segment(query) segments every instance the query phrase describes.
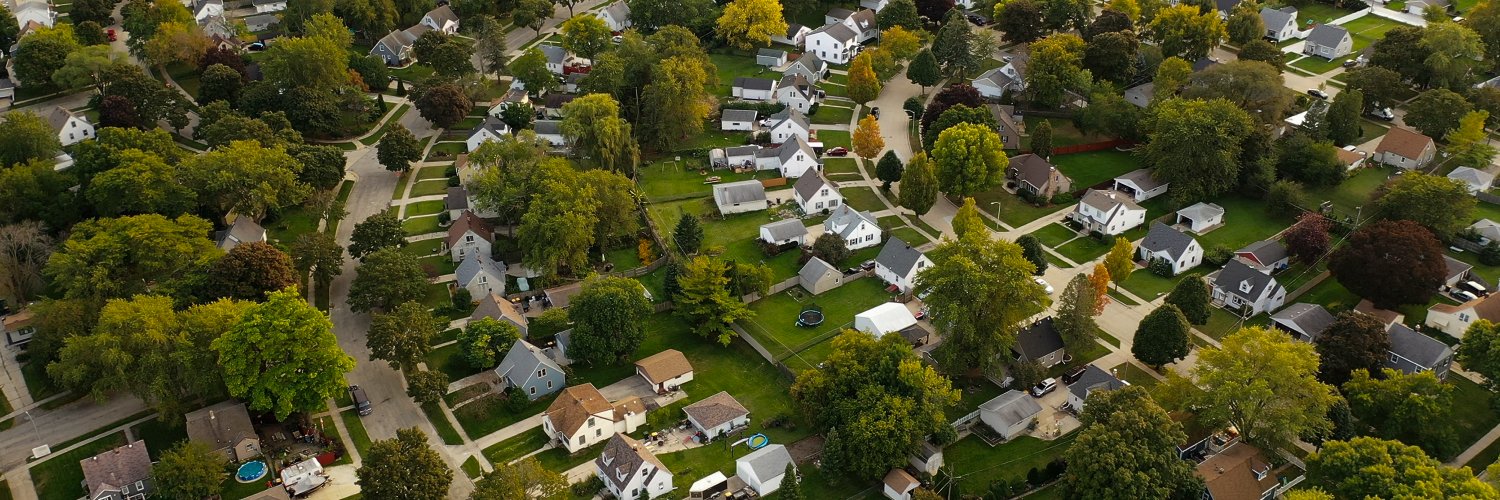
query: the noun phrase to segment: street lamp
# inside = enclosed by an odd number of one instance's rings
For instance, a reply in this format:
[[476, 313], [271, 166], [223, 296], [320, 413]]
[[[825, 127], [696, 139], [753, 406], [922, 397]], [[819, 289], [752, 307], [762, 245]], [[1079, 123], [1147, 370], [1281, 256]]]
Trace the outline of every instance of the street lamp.
[[27, 420], [31, 422], [33, 428], [34, 436], [39, 444], [43, 441], [40, 437], [38, 427], [33, 417], [28, 410], [22, 412], [26, 416]]
[[1001, 202], [997, 201], [994, 201], [990, 203], [995, 206], [996, 216], [997, 222], [1000, 218], [1001, 210]]

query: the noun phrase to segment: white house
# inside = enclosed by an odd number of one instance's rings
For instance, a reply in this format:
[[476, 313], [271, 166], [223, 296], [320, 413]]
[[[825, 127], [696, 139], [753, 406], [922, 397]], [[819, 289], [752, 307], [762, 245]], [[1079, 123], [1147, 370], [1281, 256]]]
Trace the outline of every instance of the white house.
[[32, 23], [49, 28], [54, 26], [58, 15], [51, 3], [45, 0], [17, 0], [13, 3], [7, 4], [18, 26], [22, 28], [22, 34], [26, 33], [25, 27]]
[[449, 35], [456, 34], [459, 28], [459, 19], [455, 12], [446, 4], [431, 10], [424, 14], [421, 24], [425, 25], [434, 30], [440, 31]]
[[562, 148], [566, 147], [566, 140], [561, 133], [560, 124], [561, 120], [536, 120], [533, 124], [533, 130], [537, 138], [544, 140], [550, 144], [554, 148]]
[[897, 302], [886, 302], [863, 312], [856, 314], [853, 323], [854, 329], [872, 334], [877, 337], [890, 333], [897, 333], [917, 325], [917, 320], [905, 304]]
[[876, 38], [880, 35], [875, 11], [867, 8], [855, 10], [836, 7], [829, 10], [825, 17], [825, 24], [840, 23], [857, 34], [856, 43], [863, 43]]
[[835, 64], [847, 64], [852, 60], [859, 42], [859, 34], [842, 23], [831, 23], [810, 32], [804, 38], [803, 50], [809, 54], [816, 54], [819, 59]]
[[1406, 12], [1412, 14], [1420, 16], [1424, 14], [1425, 10], [1428, 5], [1435, 5], [1441, 8], [1446, 12], [1452, 9], [1453, 5], [1451, 0], [1414, 0], [1406, 4]]
[[911, 494], [916, 488], [920, 486], [920, 482], [909, 473], [902, 469], [898, 468], [894, 468], [887, 474], [883, 480], [883, 493], [885, 497], [891, 500], [911, 500]]
[[669, 493], [673, 488], [672, 472], [640, 442], [622, 433], [614, 433], [595, 462], [595, 472], [615, 499], [640, 499], [644, 493], [645, 498], [655, 498]]
[[713, 196], [715, 203], [721, 214], [726, 215], [767, 209], [769, 205], [762, 182], [755, 180], [742, 181], [713, 185]]
[[63, 146], [69, 146], [95, 137], [95, 127], [84, 114], [76, 113], [61, 106], [56, 106], [48, 116], [48, 120], [51, 127], [56, 133], [59, 141]]
[[1280, 310], [1270, 316], [1272, 326], [1277, 329], [1285, 331], [1292, 335], [1294, 339], [1306, 342], [1316, 342], [1324, 331], [1335, 321], [1335, 317], [1320, 305], [1305, 303], [1295, 303]]
[[843, 199], [836, 186], [829, 182], [818, 172], [800, 176], [793, 187], [795, 201], [805, 214], [817, 214], [826, 210], [830, 211], [842, 204]]
[[764, 78], [742, 77], [736, 77], [732, 85], [732, 97], [747, 100], [763, 101], [775, 98], [778, 81]]
[[726, 392], [722, 391], [713, 395], [688, 405], [683, 410], [690, 424], [701, 433], [711, 439], [719, 438], [738, 428], [747, 426], [749, 422], [749, 411], [731, 395]]
[[1210, 275], [1209, 280], [1213, 288], [1212, 296], [1215, 303], [1227, 309], [1238, 311], [1242, 308], [1252, 315], [1277, 309], [1283, 305], [1287, 291], [1274, 277], [1237, 259], [1229, 261], [1223, 269]]
[[1329, 24], [1320, 24], [1312, 29], [1305, 41], [1302, 53], [1306, 55], [1316, 56], [1331, 60], [1348, 55], [1352, 50], [1353, 40], [1348, 30], [1341, 26]]
[[721, 114], [720, 127], [722, 131], [750, 131], [754, 129], [757, 114], [755, 110], [741, 109], [724, 109]]
[[1074, 411], [1081, 413], [1084, 409], [1088, 397], [1093, 393], [1098, 391], [1119, 389], [1131, 385], [1095, 365], [1089, 364], [1085, 369], [1084, 374], [1076, 381], [1068, 386], [1069, 393], [1066, 401]]
[[1299, 34], [1297, 20], [1298, 10], [1294, 7], [1289, 6], [1278, 9], [1273, 9], [1269, 7], [1264, 7], [1259, 11], [1266, 31], [1264, 36], [1274, 42], [1281, 42], [1292, 38]]
[[382, 58], [388, 66], [401, 66], [411, 61], [413, 57], [412, 53], [413, 45], [417, 37], [405, 30], [394, 30], [383, 37], [371, 48], [370, 53]]
[[1270, 239], [1255, 242], [1234, 251], [1234, 258], [1264, 273], [1268, 273], [1287, 268], [1289, 264], [1289, 253], [1286, 247], [1278, 241]]
[[1023, 91], [1025, 87], [1025, 72], [1028, 61], [1027, 55], [1023, 53], [1012, 56], [1011, 61], [1000, 67], [988, 71], [971, 81], [971, 85], [984, 97], [994, 99], [1000, 99], [1007, 91]]
[[760, 239], [766, 243], [779, 246], [795, 243], [799, 245], [805, 244], [807, 232], [800, 219], [785, 219], [762, 225], [759, 229]]
[[491, 116], [487, 116], [483, 121], [472, 130], [469, 136], [466, 140], [466, 145], [467, 151], [472, 152], [479, 148], [484, 143], [490, 141], [500, 141], [509, 131], [508, 126], [498, 118]]
[[542, 44], [536, 47], [544, 54], [547, 61], [546, 66], [548, 70], [557, 75], [563, 75], [568, 53], [565, 49], [559, 46]]
[[1200, 202], [1180, 210], [1176, 214], [1175, 224], [1184, 224], [1190, 231], [1200, 234], [1209, 229], [1222, 224], [1226, 209], [1213, 203]]
[[736, 472], [738, 477], [759, 496], [766, 496], [778, 490], [784, 477], [787, 466], [793, 463], [791, 456], [784, 445], [778, 444], [771, 444], [756, 450], [736, 460]]
[[1480, 170], [1465, 166], [1457, 168], [1448, 174], [1447, 177], [1460, 182], [1468, 189], [1471, 194], [1487, 191], [1493, 186], [1495, 179], [1495, 175]]
[[903, 293], [908, 293], [913, 288], [917, 272], [932, 266], [933, 262], [922, 252], [914, 248], [899, 238], [893, 237], [886, 241], [875, 260], [875, 268], [876, 276], [888, 283], [896, 286]]
[[863, 8], [870, 9], [877, 12], [883, 9], [889, 2], [889, 0], [861, 0], [859, 5]]
[[811, 83], [806, 77], [799, 74], [786, 74], [780, 81], [776, 87], [775, 94], [776, 101], [787, 106], [788, 109], [793, 109], [805, 113], [815, 104], [819, 102], [824, 93], [821, 89]]
[[1042, 410], [1036, 399], [1020, 391], [1010, 390], [982, 404], [979, 409], [981, 421], [1005, 439], [1009, 440], [1028, 431]]
[[854, 250], [870, 247], [879, 244], [882, 236], [882, 231], [877, 221], [871, 214], [853, 209], [846, 204], [838, 206], [824, 223], [825, 233], [838, 235], [845, 239], [847, 249]]
[[506, 287], [505, 266], [501, 263], [494, 262], [488, 254], [482, 254], [476, 251], [467, 253], [464, 259], [455, 270], [456, 285], [469, 291], [471, 297], [479, 297], [491, 293], [504, 294]]
[[616, 433], [631, 433], [646, 422], [646, 408], [639, 398], [632, 396], [613, 403], [609, 402], [593, 384], [583, 384], [565, 388], [543, 414], [542, 427], [545, 433], [572, 454], [609, 439]]
[[636, 372], [655, 392], [662, 393], [673, 390], [685, 383], [694, 380], [694, 370], [686, 358], [680, 351], [673, 349], [667, 349], [642, 359], [635, 363]]
[[489, 224], [471, 212], [465, 211], [457, 218], [453, 219], [448, 229], [445, 241], [446, 250], [450, 255], [452, 262], [461, 262], [470, 254], [491, 255], [494, 232]]
[[1126, 173], [1113, 179], [1114, 183], [1113, 189], [1131, 196], [1134, 201], [1142, 202], [1163, 194], [1167, 191], [1170, 184], [1153, 179], [1151, 169], [1140, 169]]
[[223, 17], [224, 11], [223, 0], [200, 0], [194, 7], [194, 16], [196, 21], [201, 23], [207, 19], [214, 17]]
[[1074, 212], [1068, 216], [1083, 226], [1086, 231], [1097, 232], [1111, 236], [1121, 234], [1144, 223], [1146, 216], [1146, 210], [1134, 202], [1130, 196], [1111, 190], [1098, 190], [1090, 189], [1079, 202]]
[[1191, 236], [1160, 222], [1153, 222], [1146, 237], [1142, 240], [1137, 249], [1138, 258], [1149, 263], [1160, 259], [1169, 263], [1173, 275], [1180, 274], [1201, 264], [1204, 253], [1202, 246]]
[[287, 7], [287, 0], [252, 0], [251, 2], [257, 14], [262, 14], [266, 13], [284, 11]]
[[[821, 168], [815, 152], [802, 136], [792, 135], [787, 141], [774, 148], [766, 148], [754, 150], [754, 162], [758, 170], [777, 170], [782, 177], [793, 178], [800, 178], [808, 172], [819, 172]], [[732, 154], [729, 157], [732, 166], [736, 156]]]
[[1425, 325], [1439, 330], [1455, 338], [1462, 339], [1471, 325], [1480, 320], [1485, 320], [1493, 322], [1500, 322], [1500, 293], [1492, 295], [1457, 305], [1439, 303], [1430, 307], [1425, 321]]
[[785, 33], [771, 36], [771, 42], [778, 43], [799, 47], [803, 46], [806, 35], [812, 31], [810, 28], [793, 22], [787, 21], [788, 30]]
[[630, 9], [627, 3], [623, 0], [617, 0], [603, 9], [599, 10], [596, 14], [609, 28], [613, 32], [617, 32], [622, 31], [632, 26], [630, 18]]
[[768, 117], [772, 125], [769, 131], [771, 142], [776, 143], [784, 143], [790, 141], [792, 137], [799, 137], [804, 141], [809, 141], [811, 136], [811, 127], [805, 115], [801, 112], [794, 109], [786, 109]]

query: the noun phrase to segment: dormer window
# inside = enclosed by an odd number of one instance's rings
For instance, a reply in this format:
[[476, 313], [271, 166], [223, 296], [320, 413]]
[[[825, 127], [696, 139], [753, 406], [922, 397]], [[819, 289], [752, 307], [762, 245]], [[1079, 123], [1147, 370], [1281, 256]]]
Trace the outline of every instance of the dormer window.
[[472, 235], [466, 235], [465, 237], [465, 241], [471, 244], [474, 240], [474, 236]]
[[1251, 291], [1252, 285], [1249, 280], [1245, 280], [1240, 283], [1239, 290], [1244, 293], [1248, 293]]

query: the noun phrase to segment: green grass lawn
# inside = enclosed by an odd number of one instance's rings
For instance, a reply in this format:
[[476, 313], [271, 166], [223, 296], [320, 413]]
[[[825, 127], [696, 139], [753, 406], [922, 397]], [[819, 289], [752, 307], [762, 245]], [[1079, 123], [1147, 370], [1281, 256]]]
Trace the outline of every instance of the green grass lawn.
[[1233, 250], [1241, 248], [1249, 244], [1266, 239], [1287, 227], [1294, 221], [1268, 213], [1266, 206], [1262, 200], [1252, 199], [1238, 195], [1221, 196], [1215, 203], [1225, 208], [1224, 225], [1205, 234], [1197, 236], [1199, 243], [1205, 250], [1214, 248], [1221, 245]]
[[1046, 226], [1030, 234], [1044, 245], [1050, 247], [1056, 247], [1078, 236], [1076, 231], [1060, 224], [1054, 223]]
[[751, 77], [777, 80], [781, 79], [781, 74], [756, 64], [754, 53], [741, 54], [719, 53], [713, 53], [708, 56], [718, 70], [718, 77], [719, 83], [715, 88], [716, 95], [730, 97], [734, 80], [739, 77]]
[[21, 366], [24, 381], [30, 394], [35, 401], [40, 401], [59, 393], [63, 390], [60, 386], [56, 385], [51, 378], [46, 375], [44, 363], [33, 361]]
[[[1351, 217], [1355, 215], [1355, 207], [1369, 207], [1372, 202], [1372, 196], [1380, 186], [1384, 184], [1394, 172], [1394, 167], [1360, 169], [1338, 185], [1330, 188], [1313, 188], [1308, 190], [1309, 195], [1318, 202], [1327, 201], [1332, 201], [1337, 215]], [[1226, 218], [1232, 215], [1227, 213]]]
[[[999, 219], [1011, 227], [1018, 227], [1051, 214], [1060, 210], [1071, 208], [1072, 204], [1058, 204], [1039, 207], [1033, 205], [1017, 196], [1004, 191], [1003, 187], [997, 186], [986, 191], [980, 192], [973, 195], [980, 210], [993, 214], [997, 211], [993, 202], [999, 202]], [[963, 200], [957, 200], [956, 204], [961, 205]]]
[[444, 201], [440, 200], [431, 200], [407, 204], [404, 215], [407, 217], [434, 215], [443, 212], [445, 207]]
[[[1325, 73], [1339, 67], [1346, 61], [1357, 56], [1362, 50], [1383, 37], [1386, 32], [1403, 24], [1370, 14], [1343, 24], [1350, 33], [1354, 43], [1349, 55], [1329, 60], [1314, 56], [1306, 57], [1293, 63], [1292, 66], [1318, 74]], [[1335, 8], [1329, 5], [1311, 2], [1299, 8], [1299, 20], [1305, 23], [1310, 19], [1321, 23], [1327, 22], [1350, 13]], [[1314, 9], [1310, 18], [1306, 9]]]
[[422, 303], [430, 308], [437, 308], [451, 304], [451, 294], [449, 290], [450, 283], [431, 283], [427, 285], [426, 294], [422, 301]]
[[845, 198], [845, 203], [856, 210], [874, 212], [887, 209], [877, 196], [872, 188], [868, 187], [851, 187], [839, 190], [841, 195]]
[[116, 432], [66, 453], [54, 456], [47, 460], [30, 468], [30, 472], [38, 497], [42, 500], [73, 500], [88, 495], [82, 486], [83, 476], [80, 461], [106, 451], [126, 444], [124, 433]]
[[442, 160], [455, 157], [459, 154], [466, 152], [467, 145], [463, 142], [439, 142], [430, 149], [426, 160], [431, 161]]
[[442, 230], [436, 215], [426, 215], [428, 216], [409, 217], [402, 222], [403, 228], [408, 236], [413, 236], [436, 232]]
[[416, 179], [420, 180], [439, 179], [446, 179], [447, 177], [446, 173], [447, 167], [441, 166], [431, 166], [421, 168], [416, 171]]
[[[1052, 146], [1066, 146], [1105, 141], [1109, 138], [1099, 135], [1082, 133], [1069, 119], [1055, 118], [1047, 118], [1028, 115], [1023, 119], [1027, 130], [1033, 130], [1043, 121], [1049, 121], [1053, 129]], [[1029, 149], [1029, 142], [1024, 142], [1024, 149]]]
[[829, 130], [816, 130], [817, 137], [823, 144], [825, 150], [837, 147], [852, 148], [849, 131]]
[[440, 255], [441, 248], [443, 243], [443, 239], [430, 239], [409, 243], [399, 249], [400, 252], [420, 258], [435, 255]]
[[402, 104], [395, 109], [385, 123], [377, 132], [359, 140], [359, 142], [367, 146], [376, 144], [382, 136], [390, 130], [391, 127], [399, 125], [400, 118], [411, 109], [411, 106]]
[[446, 194], [447, 188], [447, 184], [445, 180], [419, 180], [412, 186], [410, 196], [414, 198], [416, 197]]
[[816, 113], [809, 116], [810, 122], [816, 124], [845, 125], [849, 124], [853, 117], [853, 109], [829, 105], [820, 105]]
[[[1217, 340], [1221, 340], [1228, 335], [1246, 326], [1253, 326], [1269, 324], [1268, 316], [1264, 313], [1242, 320], [1236, 315], [1214, 306], [1211, 310], [1210, 318], [1206, 325], [1195, 325], [1194, 328], [1207, 335]], [[1298, 301], [1307, 302], [1302, 300]]]
[[546, 445], [549, 440], [547, 436], [541, 429], [537, 428], [512, 437], [483, 450], [483, 454], [493, 465], [498, 467], [520, 458], [529, 453]]
[[432, 403], [421, 405], [422, 410], [429, 420], [444, 443], [448, 445], [459, 445], [464, 443], [459, 433], [445, 417], [442, 412], [438, 404]]
[[429, 351], [425, 358], [428, 369], [439, 371], [449, 376], [450, 380], [458, 380], [467, 376], [479, 373], [481, 369], [472, 367], [463, 357], [457, 343]]
[[1297, 5], [1298, 13], [1298, 21], [1304, 25], [1303, 29], [1308, 29], [1304, 26], [1310, 21], [1320, 24], [1326, 23], [1355, 12], [1354, 10], [1342, 9], [1329, 4], [1314, 2], [1304, 2]]
[[302, 235], [316, 232], [319, 221], [322, 215], [319, 210], [300, 205], [283, 209], [272, 218], [261, 222], [267, 231], [267, 236], [273, 241], [289, 245]]
[[633, 269], [642, 266], [642, 262], [639, 255], [638, 249], [634, 246], [630, 246], [625, 248], [620, 248], [608, 251], [605, 255], [605, 260], [614, 265], [617, 271], [621, 271]]
[[1360, 298], [1345, 288], [1334, 278], [1328, 277], [1303, 295], [1295, 298], [1295, 302], [1303, 302], [1323, 305], [1330, 313], [1337, 314], [1344, 311], [1352, 310], [1358, 305]]
[[964, 492], [985, 492], [990, 483], [999, 480], [1014, 482], [1024, 480], [1028, 471], [1033, 468], [1041, 469], [1053, 460], [1064, 455], [1078, 433], [1072, 433], [1055, 440], [1048, 441], [1029, 436], [1023, 436], [991, 448], [977, 436], [969, 436], [945, 448], [946, 465], [959, 480]]
[[[794, 350], [824, 343], [835, 334], [852, 323], [854, 315], [886, 302], [891, 297], [879, 280], [866, 278], [853, 281], [815, 297], [798, 288], [793, 289], [797, 297], [787, 292], [772, 295], [750, 304], [750, 309], [756, 313], [754, 317], [738, 323], [749, 333], [773, 356], [779, 359], [786, 358], [785, 363], [794, 369], [810, 368], [823, 359], [815, 353], [806, 352], [793, 356]], [[814, 304], [823, 308], [825, 322], [817, 327], [799, 327], [795, 324], [802, 308]]]
[[853, 174], [857, 176], [859, 173], [859, 168], [854, 158], [828, 158], [824, 160], [824, 170], [825, 174]]
[[169, 449], [179, 442], [187, 440], [187, 433], [184, 422], [179, 419], [174, 419], [164, 422], [157, 418], [153, 418], [133, 427], [133, 434], [136, 438], [147, 441], [149, 455], [154, 460], [159, 459], [161, 453]]
[[357, 410], [352, 409], [340, 413], [341, 420], [342, 419], [353, 445], [362, 458], [366, 455], [371, 444], [371, 440], [363, 425], [361, 418], [358, 414]]
[[[767, 265], [772, 271], [774, 280], [778, 282], [795, 276], [800, 268], [798, 263], [800, 251], [794, 249], [783, 252], [774, 256], [767, 256], [755, 238], [748, 238], [724, 244], [724, 253], [719, 255], [725, 260], [743, 263], [759, 263]], [[654, 290], [653, 295], [658, 294]]]
[[1151, 388], [1158, 384], [1159, 380], [1144, 370], [1131, 363], [1124, 363], [1112, 369], [1119, 377], [1133, 385]]
[[[721, 183], [740, 181], [756, 178], [758, 173], [748, 173], [736, 174], [727, 169], [708, 172], [699, 169], [707, 164], [698, 159], [686, 159], [682, 162], [672, 161], [660, 161], [638, 168], [637, 184], [648, 201], [660, 201], [675, 200], [694, 197], [712, 197], [712, 185], [705, 182], [708, 176], [721, 176]], [[768, 178], [772, 176], [768, 173], [761, 176]], [[668, 226], [662, 230], [669, 230], [672, 226]]]
[[1079, 190], [1105, 182], [1125, 173], [1141, 168], [1140, 162], [1130, 153], [1110, 150], [1102, 151], [1053, 156], [1051, 160], [1053, 164], [1073, 181], [1073, 190]]
[[910, 245], [921, 245], [930, 241], [919, 232], [904, 223], [897, 216], [888, 216], [878, 219], [879, 226], [885, 231], [885, 239], [898, 238]]
[[705, 238], [702, 244], [704, 248], [715, 246], [728, 246], [735, 242], [759, 237], [759, 226], [774, 221], [771, 215], [764, 211], [756, 211], [720, 217], [709, 199], [690, 199], [663, 203], [652, 203], [647, 206], [648, 214], [660, 230], [670, 233], [677, 223], [683, 213], [690, 213], [699, 217], [704, 227]]
[[1091, 237], [1082, 237], [1074, 240], [1055, 249], [1059, 253], [1076, 263], [1082, 264], [1093, 260], [1107, 253], [1113, 244], [1113, 240], [1101, 241]]
[[475, 457], [470, 457], [463, 463], [461, 467], [467, 477], [471, 479], [477, 479], [483, 476], [483, 470]]
[[1131, 293], [1145, 300], [1152, 300], [1171, 291], [1176, 284], [1188, 276], [1195, 274], [1195, 270], [1189, 270], [1174, 277], [1168, 278], [1160, 276], [1145, 269], [1139, 269], [1119, 284]]
[[1490, 403], [1493, 395], [1481, 386], [1466, 378], [1452, 373], [1446, 381], [1453, 386], [1453, 410], [1448, 423], [1455, 430], [1459, 450], [1465, 449], [1473, 444], [1481, 437], [1500, 422], [1500, 417]]
[[444, 253], [420, 258], [417, 260], [426, 272], [428, 266], [431, 266], [432, 270], [429, 274], [433, 276], [440, 276], [448, 274], [453, 274], [456, 270], [458, 263], [453, 262], [448, 254]]

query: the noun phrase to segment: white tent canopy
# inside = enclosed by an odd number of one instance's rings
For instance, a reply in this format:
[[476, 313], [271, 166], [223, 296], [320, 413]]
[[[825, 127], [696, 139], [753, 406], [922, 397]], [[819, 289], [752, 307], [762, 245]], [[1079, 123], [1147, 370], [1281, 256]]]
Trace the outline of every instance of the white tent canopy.
[[916, 324], [917, 320], [904, 304], [893, 302], [887, 302], [861, 313], [855, 316], [854, 325], [855, 329], [873, 334], [878, 338], [886, 333], [897, 332]]

